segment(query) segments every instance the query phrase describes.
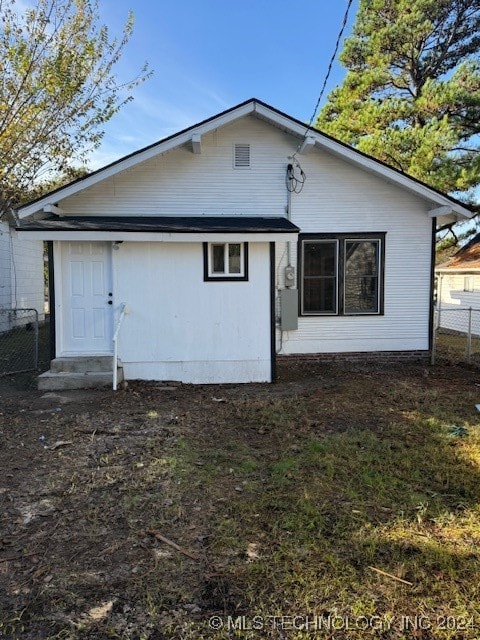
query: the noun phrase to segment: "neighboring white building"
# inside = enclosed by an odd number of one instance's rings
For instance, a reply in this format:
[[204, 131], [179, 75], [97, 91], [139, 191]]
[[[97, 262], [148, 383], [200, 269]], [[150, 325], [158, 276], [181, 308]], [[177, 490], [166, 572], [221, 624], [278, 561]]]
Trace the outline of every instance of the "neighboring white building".
[[450, 259], [436, 268], [437, 280], [437, 310], [439, 327], [456, 331], [469, 332], [469, 328], [474, 335], [480, 335], [480, 233], [475, 236]]
[[199, 383], [266, 381], [274, 379], [276, 355], [352, 353], [428, 354], [430, 347], [435, 219], [444, 221], [471, 217], [471, 212], [457, 201], [307, 126], [258, 100], [251, 100], [120, 160], [18, 209], [23, 236], [54, 242], [56, 354], [63, 358], [112, 354], [112, 338], [123, 303], [128, 312], [119, 331], [119, 354], [126, 378], [165, 379]]
[[[37, 309], [40, 319], [44, 319], [45, 292], [44, 275], [43, 241], [26, 237], [20, 234], [5, 221], [0, 221], [0, 310], [23, 309]], [[0, 330], [5, 326], [5, 319], [1, 313], [3, 321]]]

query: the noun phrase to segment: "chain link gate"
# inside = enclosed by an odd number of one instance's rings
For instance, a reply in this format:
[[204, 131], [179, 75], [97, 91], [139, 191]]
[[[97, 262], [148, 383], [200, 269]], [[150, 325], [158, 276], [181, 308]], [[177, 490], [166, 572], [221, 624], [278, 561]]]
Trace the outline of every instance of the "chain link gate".
[[39, 358], [39, 326], [38, 313], [36, 309], [0, 309], [0, 376], [34, 370], [38, 368]]
[[440, 308], [435, 311], [434, 323], [432, 361], [432, 365], [436, 362], [461, 363], [461, 362], [480, 366], [480, 309], [468, 308]]

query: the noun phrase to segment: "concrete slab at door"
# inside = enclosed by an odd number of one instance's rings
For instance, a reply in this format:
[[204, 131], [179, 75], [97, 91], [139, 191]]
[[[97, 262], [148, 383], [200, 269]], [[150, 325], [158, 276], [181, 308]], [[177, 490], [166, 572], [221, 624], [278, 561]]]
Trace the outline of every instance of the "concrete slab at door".
[[63, 346], [62, 350], [64, 354], [74, 353], [97, 354], [112, 352], [113, 314], [111, 251], [110, 242], [65, 242], [62, 248], [62, 280]]

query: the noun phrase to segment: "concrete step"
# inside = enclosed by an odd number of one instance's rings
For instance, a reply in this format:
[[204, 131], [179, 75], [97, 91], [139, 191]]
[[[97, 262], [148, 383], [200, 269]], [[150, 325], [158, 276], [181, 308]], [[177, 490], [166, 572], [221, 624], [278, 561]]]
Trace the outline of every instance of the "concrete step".
[[60, 373], [61, 372], [82, 373], [91, 372], [105, 372], [112, 371], [112, 356], [75, 356], [73, 357], [60, 357], [51, 361], [51, 371]]
[[[113, 371], [89, 371], [85, 372], [57, 371], [50, 370], [42, 374], [38, 378], [38, 390], [53, 391], [79, 389], [111, 387], [113, 382]], [[123, 379], [123, 370], [120, 366], [117, 371], [118, 379], [119, 384]]]

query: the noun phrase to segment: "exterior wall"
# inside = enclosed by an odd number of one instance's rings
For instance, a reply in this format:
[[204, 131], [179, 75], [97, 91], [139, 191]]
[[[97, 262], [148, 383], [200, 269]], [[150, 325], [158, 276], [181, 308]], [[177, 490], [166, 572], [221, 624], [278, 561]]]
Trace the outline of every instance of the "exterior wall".
[[[438, 274], [437, 295], [437, 318], [438, 326], [444, 329], [464, 332], [468, 332], [469, 322], [469, 309], [472, 308], [471, 327], [473, 334], [480, 335], [480, 272], [452, 272]], [[465, 291], [465, 278], [469, 278], [473, 291]]]
[[[311, 153], [298, 159], [307, 176], [305, 187], [300, 194], [292, 194], [292, 221], [306, 233], [352, 233], [385, 232], [384, 315], [346, 316], [320, 316], [300, 317], [298, 330], [277, 336], [281, 354], [424, 350], [429, 349], [429, 332], [432, 220], [426, 215], [429, 205], [417, 197], [369, 173], [360, 170], [333, 156]], [[283, 268], [286, 264], [286, 251], [278, 262], [279, 282], [283, 285]], [[298, 270], [296, 245], [291, 245], [292, 263]]]
[[[299, 330], [277, 333], [277, 349], [282, 354], [425, 350], [429, 348], [429, 327], [432, 220], [426, 215], [432, 204], [388, 181], [353, 165], [327, 152], [313, 149], [297, 158], [308, 177], [301, 194], [292, 194], [291, 219], [304, 233], [386, 232], [384, 290], [384, 316], [357, 316], [299, 317]], [[286, 215], [288, 199], [285, 183], [286, 168], [300, 140], [253, 116], [248, 116], [202, 137], [202, 154], [194, 154], [188, 145], [148, 161], [58, 203], [67, 214], [84, 215]], [[251, 169], [233, 169], [233, 145], [237, 142], [251, 144]], [[276, 277], [277, 287], [284, 287], [283, 269], [288, 262], [287, 244], [276, 247], [277, 270]], [[297, 268], [296, 243], [290, 245], [291, 263]], [[136, 269], [137, 279], [145, 278], [139, 265]], [[128, 357], [133, 358], [134, 346], [132, 341]]]
[[119, 334], [119, 353], [127, 379], [144, 379], [177, 380], [194, 383], [221, 383], [271, 381], [269, 243], [251, 244], [249, 248], [249, 279], [245, 282], [203, 282], [203, 244], [124, 243], [113, 253], [114, 303], [117, 309], [122, 302], [128, 303], [128, 310]]
[[36, 240], [29, 240], [11, 230], [6, 223], [0, 223], [0, 309], [19, 308], [36, 308], [40, 318], [44, 318], [44, 281], [43, 242]]

